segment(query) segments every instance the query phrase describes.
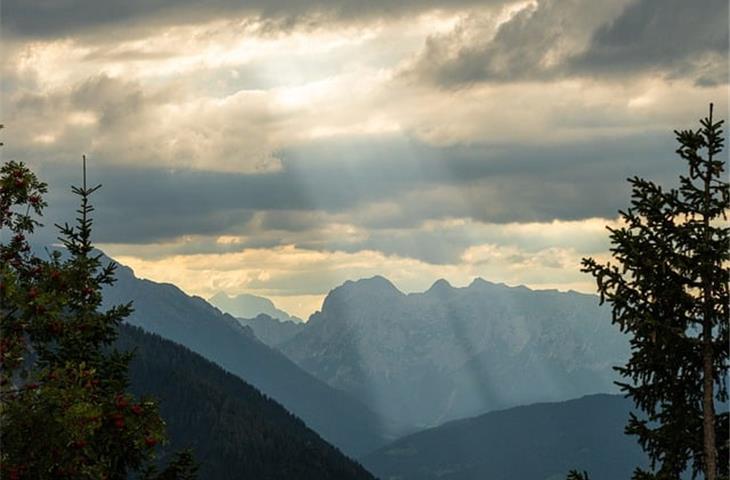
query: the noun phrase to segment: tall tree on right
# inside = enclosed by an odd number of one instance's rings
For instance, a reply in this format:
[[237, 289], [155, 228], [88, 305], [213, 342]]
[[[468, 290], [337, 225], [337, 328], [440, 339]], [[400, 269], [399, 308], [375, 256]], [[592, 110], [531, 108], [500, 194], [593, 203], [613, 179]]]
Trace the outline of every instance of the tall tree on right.
[[[689, 467], [709, 480], [728, 477], [728, 438], [727, 385], [729, 338], [728, 334], [730, 238], [727, 216], [730, 193], [724, 170], [722, 121], [715, 121], [711, 104], [709, 116], [700, 121], [701, 127], [696, 130], [675, 131], [679, 147], [676, 153], [688, 163], [688, 174], [680, 177], [679, 187], [666, 190], [652, 182], [636, 177], [629, 179], [632, 189], [631, 207], [620, 213], [623, 225], [619, 228], [610, 228], [611, 252], [616, 263], [599, 264], [594, 258], [583, 259], [583, 270], [596, 278], [601, 301], [612, 304], [613, 320], [630, 337], [631, 355], [626, 365], [615, 368], [625, 380], [618, 385], [634, 402], [641, 415], [631, 415], [625, 432], [635, 436], [651, 460], [651, 471], [636, 469], [633, 479], [677, 479]], [[725, 412], [718, 412], [718, 406], [725, 404]]]

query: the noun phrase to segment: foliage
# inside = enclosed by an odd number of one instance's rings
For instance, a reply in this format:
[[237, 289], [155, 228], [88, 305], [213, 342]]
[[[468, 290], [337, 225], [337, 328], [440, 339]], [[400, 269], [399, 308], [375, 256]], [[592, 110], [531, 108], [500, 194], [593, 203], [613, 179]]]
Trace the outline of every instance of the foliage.
[[613, 320], [630, 338], [632, 354], [627, 364], [616, 369], [626, 380], [618, 385], [643, 413], [642, 417], [631, 414], [626, 433], [635, 436], [652, 461], [652, 472], [636, 470], [635, 479], [677, 479], [687, 468], [710, 479], [728, 475], [728, 412], [715, 413], [717, 405], [727, 401], [726, 377], [728, 366], [728, 267], [730, 244], [726, 213], [730, 196], [724, 173], [724, 163], [718, 156], [723, 146], [722, 122], [713, 122], [711, 105], [709, 117], [702, 120], [700, 129], [675, 131], [679, 147], [676, 152], [689, 163], [689, 174], [680, 176], [680, 187], [666, 190], [652, 182], [637, 177], [629, 179], [632, 189], [631, 207], [620, 213], [624, 226], [610, 230], [611, 252], [618, 264], [601, 264], [591, 258], [583, 260], [583, 270], [595, 276], [602, 302], [607, 301], [612, 305]]
[[183, 453], [177, 462], [161, 473], [156, 473], [152, 462], [156, 445], [165, 440], [164, 425], [155, 402], [149, 398], [136, 398], [128, 392], [127, 368], [130, 356], [106, 348], [116, 339], [118, 325], [133, 309], [128, 303], [100, 312], [102, 287], [113, 285], [115, 264], [103, 265], [91, 242], [92, 210], [88, 197], [98, 188], [76, 187], [72, 191], [82, 199], [76, 224], [59, 227], [64, 251], [48, 252], [48, 259], [41, 259], [30, 248], [29, 237], [40, 224], [38, 220], [46, 204], [43, 197], [48, 188], [23, 164], [11, 161], [2, 165], [0, 172], [0, 413], [2, 419], [0, 469], [3, 478], [14, 479], [27, 478], [126, 479], [133, 471], [146, 478], [190, 478], [194, 469], [188, 454]]

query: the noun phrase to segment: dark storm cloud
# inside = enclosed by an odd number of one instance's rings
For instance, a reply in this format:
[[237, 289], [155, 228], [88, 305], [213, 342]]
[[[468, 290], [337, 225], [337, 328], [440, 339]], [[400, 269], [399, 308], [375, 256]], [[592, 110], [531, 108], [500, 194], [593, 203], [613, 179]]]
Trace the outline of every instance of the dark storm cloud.
[[[580, 219], [597, 216], [611, 218], [625, 205], [628, 190], [624, 178], [637, 173], [667, 182], [681, 169], [681, 163], [672, 158], [672, 141], [665, 135], [558, 146], [506, 147], [493, 146], [431, 147], [414, 141], [396, 140], [377, 142], [329, 142], [282, 154], [283, 169], [278, 172], [254, 175], [182, 170], [148, 169], [90, 164], [90, 181], [105, 184], [95, 199], [97, 210], [97, 242], [150, 243], [191, 235], [253, 234], [256, 244], [242, 246], [270, 246], [282, 243], [282, 234], [295, 238], [309, 228], [315, 231], [328, 223], [327, 218], [316, 218], [316, 213], [341, 216], [341, 221], [370, 231], [415, 228], [428, 219], [467, 217], [491, 223]], [[75, 205], [67, 186], [78, 181], [78, 168], [46, 163], [38, 173], [52, 185], [48, 218], [55, 222], [70, 218]], [[407, 251], [414, 238], [388, 238], [370, 235], [371, 247], [388, 252]], [[362, 214], [370, 206], [384, 203], [394, 204], [395, 212], [379, 214]], [[338, 242], [326, 230], [320, 238], [304, 235], [301, 240], [315, 246], [321, 241]], [[437, 254], [425, 244], [423, 256], [442, 261]], [[253, 221], [254, 212], [271, 213]], [[340, 248], [348, 248], [344, 239]]]
[[[352, 20], [382, 17], [387, 18], [437, 8], [455, 8], [472, 4], [484, 5], [485, 1], [469, 0], [404, 0], [400, 1], [382, 0], [371, 1], [349, 0], [340, 1], [330, 0], [213, 0], [205, 2], [190, 0], [110, 0], [106, 1], [90, 0], [5, 0], [2, 5], [3, 25], [5, 30], [15, 36], [34, 37], [55, 37], [72, 36], [103, 27], [107, 28], [120, 25], [155, 26], [197, 22], [240, 15], [246, 15], [273, 21], [278, 28], [284, 28], [314, 15], [321, 15], [328, 18]], [[504, 0], [490, 0], [489, 3], [497, 4], [508, 3]]]
[[612, 20], [609, 4], [572, 0], [542, 0], [534, 7], [527, 7], [499, 26], [491, 37], [487, 20], [470, 19], [449, 35], [430, 38], [416, 64], [406, 72], [407, 76], [421, 78], [445, 86], [455, 86], [483, 82], [504, 82], [545, 80], [575, 76], [624, 78], [628, 75], [653, 71], [669, 78], [690, 78], [700, 85], [722, 84], [728, 82], [728, 2], [724, 0], [636, 0], [630, 3]]
[[573, 69], [596, 73], [609, 73], [619, 75], [632, 71], [649, 69], [663, 71], [670, 77], [690, 77], [702, 84], [728, 83], [728, 53], [729, 33], [727, 0], [705, 0], [689, 2], [685, 0], [641, 0], [628, 6], [616, 20], [598, 29], [593, 37], [588, 49], [584, 54], [573, 60]]

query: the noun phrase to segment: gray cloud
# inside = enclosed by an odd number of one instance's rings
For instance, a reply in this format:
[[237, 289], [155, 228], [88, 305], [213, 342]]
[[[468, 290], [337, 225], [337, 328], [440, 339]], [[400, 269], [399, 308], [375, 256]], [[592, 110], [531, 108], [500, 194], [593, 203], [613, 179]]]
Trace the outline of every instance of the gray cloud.
[[[217, 19], [229, 19], [233, 16], [245, 16], [267, 20], [270, 28], [283, 29], [302, 22], [311, 22], [318, 19], [349, 20], [387, 18], [433, 9], [455, 8], [477, 4], [484, 5], [484, 1], [472, 0], [408, 0], [395, 2], [387, 0], [368, 1], [348, 0], [343, 1], [325, 0], [216, 0], [201, 2], [190, 0], [117, 0], [100, 2], [95, 0], [67, 0], [50, 2], [42, 0], [4, 0], [3, 5], [3, 28], [6, 34], [22, 37], [56, 37], [73, 36], [95, 31], [100, 28], [111, 29], [118, 27], [128, 28], [132, 26], [139, 28], [188, 23]], [[495, 4], [507, 3], [507, 0], [490, 0]], [[125, 35], [124, 31], [115, 31], [119, 35]]]
[[640, 0], [628, 6], [619, 17], [596, 31], [586, 52], [572, 61], [572, 68], [578, 71], [586, 71], [596, 74], [622, 75], [630, 71], [655, 70], [662, 72], [669, 77], [689, 77], [703, 85], [723, 84], [728, 82], [728, 45], [729, 41], [728, 4], [727, 0], [705, 0], [689, 2], [681, 0]]
[[[437, 148], [413, 141], [330, 142], [281, 153], [283, 170], [264, 174], [240, 174], [100, 165], [90, 162], [90, 181], [105, 184], [95, 200], [98, 214], [96, 235], [99, 242], [130, 243], [153, 243], [190, 235], [240, 235], [247, 237], [231, 248], [297, 243], [309, 248], [333, 248], [351, 251], [369, 247], [388, 253], [403, 253], [412, 248], [416, 255], [437, 262], [452, 258], [461, 245], [447, 253], [427, 243], [414, 247], [417, 236], [390, 237], [389, 230], [418, 230], [426, 220], [460, 217], [495, 223], [579, 219], [593, 217], [613, 218], [618, 210], [626, 205], [629, 191], [624, 178], [637, 173], [667, 183], [684, 167], [679, 160], [671, 160], [673, 144], [669, 135], [576, 144], [502, 148], [476, 145]], [[78, 165], [43, 163], [38, 173], [52, 184], [48, 219], [56, 222], [71, 218], [75, 205], [67, 186], [78, 181]], [[353, 225], [368, 234], [344, 236], [327, 229], [334, 223]]]
[[[276, 169], [278, 161], [271, 156], [270, 133], [278, 118], [268, 110], [267, 100], [255, 92], [248, 95], [244, 92], [226, 108], [219, 108], [214, 102], [194, 104], [187, 112], [171, 114], [170, 110], [186, 102], [185, 87], [175, 82], [143, 87], [138, 80], [113, 77], [102, 74], [62, 88], [46, 91], [20, 88], [3, 97], [5, 114], [9, 120], [6, 135], [14, 141], [8, 144], [9, 153], [50, 155], [57, 161], [71, 161], [83, 152], [104, 162], [181, 167], [214, 164], [218, 166], [231, 165], [242, 171], [258, 171]], [[44, 135], [50, 138], [48, 142], [43, 141]]]
[[473, 17], [463, 22], [450, 34], [430, 38], [416, 63], [404, 72], [407, 77], [421, 79], [451, 87], [483, 82], [541, 81], [576, 76], [624, 78], [628, 74], [655, 72], [669, 78], [690, 78], [700, 85], [722, 84], [728, 82], [728, 3], [724, 0], [703, 0], [692, 2], [681, 0], [637, 0], [628, 4], [622, 11], [615, 8], [627, 2], [591, 2], [580, 0], [541, 0], [536, 6], [524, 8], [494, 30], [493, 18]]
[[[97, 241], [104, 242], [148, 244], [193, 236], [244, 236], [238, 243], [212, 245], [208, 241], [179, 244], [179, 253], [238, 250], [245, 247], [265, 247], [294, 243], [308, 249], [333, 249], [353, 252], [364, 249], [414, 256], [437, 264], [455, 259], [471, 241], [469, 237], [430, 235], [428, 239], [418, 239], [423, 221], [464, 216], [482, 222], [514, 222], [580, 219], [597, 216], [612, 218], [628, 199], [625, 177], [636, 174], [669, 181], [683, 166], [673, 158], [673, 140], [670, 132], [604, 136], [618, 127], [647, 128], [619, 110], [566, 108], [555, 112], [554, 128], [578, 129], [592, 127], [585, 139], [556, 143], [548, 134], [527, 144], [509, 140], [504, 143], [472, 143], [434, 146], [407, 135], [351, 137], [314, 141], [272, 152], [281, 162], [278, 170], [255, 173], [214, 172], [201, 168], [216, 168], [231, 151], [243, 166], [252, 162], [246, 144], [259, 143], [260, 135], [242, 134], [242, 127], [249, 123], [267, 129], [271, 118], [257, 109], [208, 121], [195, 114], [190, 130], [164, 130], [153, 135], [158, 125], [173, 121], [154, 109], [179, 99], [173, 88], [143, 88], [135, 81], [99, 76], [48, 94], [18, 90], [7, 104], [13, 121], [7, 128], [5, 154], [35, 165], [53, 187], [49, 217], [53, 222], [69, 219], [76, 207], [67, 187], [79, 180], [78, 157], [83, 151], [90, 157], [90, 178], [106, 185], [98, 196]], [[209, 160], [206, 165], [191, 167], [186, 149], [165, 150], [173, 132], [176, 144], [204, 145], [192, 152]], [[71, 126], [64, 120], [76, 110], [94, 112], [98, 120], [91, 125]], [[32, 140], [48, 126], [56, 127], [57, 141], [45, 146]], [[332, 229], [333, 224], [354, 226], [360, 230], [352, 234]]]

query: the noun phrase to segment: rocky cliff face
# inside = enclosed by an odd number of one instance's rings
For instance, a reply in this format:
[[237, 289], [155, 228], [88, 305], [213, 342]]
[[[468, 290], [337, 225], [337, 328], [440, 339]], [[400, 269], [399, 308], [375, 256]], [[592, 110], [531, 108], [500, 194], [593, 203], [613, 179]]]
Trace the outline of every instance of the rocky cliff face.
[[562, 400], [589, 393], [614, 391], [612, 366], [623, 361], [628, 353], [628, 344], [616, 327], [611, 325], [609, 311], [598, 306], [596, 297], [573, 292], [533, 291], [524, 287], [508, 287], [478, 279], [466, 288], [455, 288], [440, 279], [427, 292], [405, 295], [383, 276], [347, 283], [330, 292], [321, 311], [311, 317], [303, 331], [281, 346], [282, 351], [305, 369], [331, 385], [357, 395], [377, 412], [416, 426], [432, 425], [446, 420], [530, 402]]

